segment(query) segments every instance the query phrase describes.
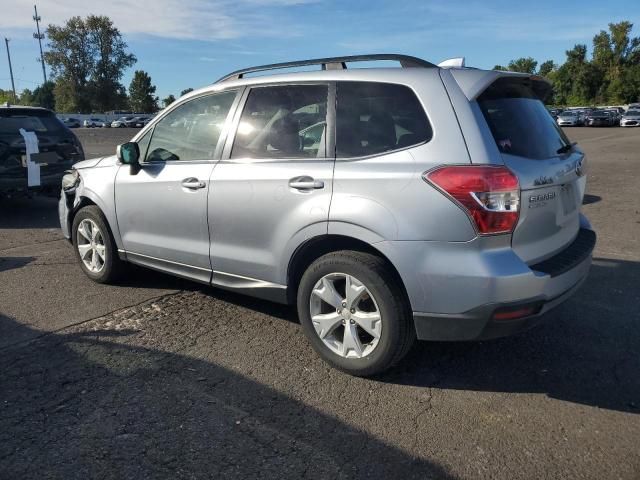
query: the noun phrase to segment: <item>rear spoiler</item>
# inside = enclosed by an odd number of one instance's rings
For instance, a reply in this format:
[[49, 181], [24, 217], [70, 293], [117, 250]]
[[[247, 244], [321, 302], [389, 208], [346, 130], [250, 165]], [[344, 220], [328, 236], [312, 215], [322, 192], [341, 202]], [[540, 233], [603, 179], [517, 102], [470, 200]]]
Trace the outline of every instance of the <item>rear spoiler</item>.
[[501, 78], [510, 78], [517, 81], [518, 80], [528, 84], [540, 100], [544, 101], [552, 94], [552, 86], [550, 82], [541, 76], [523, 73], [503, 71], [492, 71], [472, 69], [450, 69], [451, 73], [465, 95], [471, 101], [476, 100], [485, 90], [497, 80]]

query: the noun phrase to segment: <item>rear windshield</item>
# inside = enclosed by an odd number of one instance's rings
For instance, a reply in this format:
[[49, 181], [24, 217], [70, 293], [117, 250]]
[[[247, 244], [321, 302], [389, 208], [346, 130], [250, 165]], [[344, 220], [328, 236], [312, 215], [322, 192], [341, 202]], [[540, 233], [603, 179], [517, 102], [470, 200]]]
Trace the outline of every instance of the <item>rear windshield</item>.
[[0, 111], [0, 134], [14, 134], [19, 135], [19, 129], [22, 128], [26, 130], [40, 133], [53, 132], [57, 132], [64, 128], [60, 121], [52, 114], [46, 111], [33, 111], [12, 109], [8, 111]]
[[489, 87], [478, 99], [478, 103], [494, 137], [499, 150], [503, 153], [534, 159], [542, 159], [558, 156], [570, 142], [564, 133], [558, 126], [534, 91], [529, 80], [505, 78], [500, 78]]

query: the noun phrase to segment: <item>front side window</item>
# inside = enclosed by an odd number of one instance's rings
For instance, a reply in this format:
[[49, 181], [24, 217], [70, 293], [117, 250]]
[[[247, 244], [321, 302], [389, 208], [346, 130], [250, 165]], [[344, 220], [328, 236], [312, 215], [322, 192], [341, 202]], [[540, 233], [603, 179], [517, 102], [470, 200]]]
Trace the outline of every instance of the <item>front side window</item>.
[[206, 160], [215, 159], [215, 154], [221, 134], [237, 91], [227, 91], [196, 98], [177, 107], [169, 113], [155, 125], [145, 158], [147, 162], [168, 161]]
[[338, 158], [368, 156], [408, 147], [426, 142], [432, 138], [432, 130], [426, 115], [418, 99], [411, 89], [401, 85], [370, 82], [339, 82], [337, 86], [336, 149]]
[[326, 156], [326, 126], [328, 85], [291, 85], [287, 86], [254, 87], [250, 92], [238, 126], [230, 158], [322, 158]]

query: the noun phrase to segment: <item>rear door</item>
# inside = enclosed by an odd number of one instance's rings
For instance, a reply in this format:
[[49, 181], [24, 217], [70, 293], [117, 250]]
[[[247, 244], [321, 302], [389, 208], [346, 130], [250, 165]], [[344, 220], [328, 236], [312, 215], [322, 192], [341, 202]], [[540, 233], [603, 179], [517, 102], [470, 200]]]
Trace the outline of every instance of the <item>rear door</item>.
[[531, 80], [524, 78], [500, 78], [478, 97], [478, 103], [489, 126], [505, 164], [518, 176], [521, 190], [520, 218], [512, 238], [512, 247], [523, 260], [531, 264], [551, 256], [564, 248], [577, 236], [580, 223], [580, 208], [585, 190], [586, 179], [584, 175], [584, 154], [578, 147], [572, 146], [566, 135], [556, 124], [531, 86]]
[[328, 111], [330, 89], [327, 83], [257, 86], [247, 90], [244, 106], [234, 122], [235, 138], [228, 141], [223, 157], [212, 173], [209, 200], [209, 224], [211, 239], [211, 255], [214, 271], [213, 280], [215, 284], [239, 288], [253, 288], [256, 295], [255, 288], [282, 290], [292, 249], [307, 238], [327, 233], [328, 213], [331, 199], [334, 159], [331, 136], [332, 121]]

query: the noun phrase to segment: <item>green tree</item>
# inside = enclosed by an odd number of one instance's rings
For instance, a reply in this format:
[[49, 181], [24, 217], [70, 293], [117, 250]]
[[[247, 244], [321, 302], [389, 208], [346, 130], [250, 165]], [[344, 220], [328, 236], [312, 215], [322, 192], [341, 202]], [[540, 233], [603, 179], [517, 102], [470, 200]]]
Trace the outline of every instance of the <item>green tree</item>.
[[54, 110], [55, 106], [55, 100], [54, 89], [55, 85], [52, 81], [47, 81], [41, 85], [36, 88], [32, 93], [31, 101], [31, 105], [45, 108]]
[[183, 96], [187, 94], [188, 93], [192, 92], [194, 89], [190, 87], [181, 91], [180, 96]]
[[492, 70], [501, 71], [506, 71], [509, 70], [505, 67], [501, 65], [495, 65], [492, 69]]
[[511, 61], [508, 65], [508, 70], [511, 71], [526, 73], [532, 74], [535, 73], [538, 62], [530, 57], [524, 57]]
[[162, 100], [162, 101], [165, 108], [169, 106], [171, 104], [176, 100], [173, 94], [171, 94]]
[[151, 78], [145, 71], [137, 70], [135, 72], [129, 88], [129, 103], [130, 107], [134, 112], [145, 113], [150, 113], [154, 112], [158, 109], [157, 102], [158, 99], [155, 95], [156, 87], [152, 85]]
[[63, 26], [49, 25], [47, 29], [48, 42], [48, 50], [44, 55], [45, 60], [50, 67], [55, 80], [56, 108], [61, 111], [74, 111], [86, 113], [96, 110], [109, 110], [117, 106], [119, 99], [120, 82], [125, 70], [134, 64], [136, 60], [134, 55], [127, 53], [127, 45], [122, 39], [121, 34], [108, 17], [91, 15], [84, 19], [78, 16], [70, 18]]
[[34, 103], [33, 93], [30, 89], [24, 88], [26, 89], [23, 89], [19, 96], [18, 102], [20, 105], [29, 106], [35, 106]]
[[555, 70], [556, 66], [552, 60], [548, 60], [542, 63], [541, 63], [537, 74], [543, 77], [549, 77], [551, 73]]

